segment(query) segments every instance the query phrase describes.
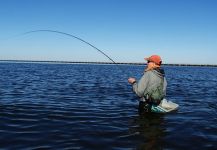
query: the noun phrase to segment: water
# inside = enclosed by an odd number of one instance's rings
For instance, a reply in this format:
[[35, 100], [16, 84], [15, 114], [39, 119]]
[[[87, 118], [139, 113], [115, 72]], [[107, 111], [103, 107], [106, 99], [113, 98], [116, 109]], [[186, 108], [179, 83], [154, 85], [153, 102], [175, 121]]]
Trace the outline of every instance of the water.
[[0, 63], [0, 149], [95, 149], [116, 149], [120, 150], [133, 149], [196, 149], [217, 149], [217, 76], [217, 68], [207, 67], [180, 67], [164, 66], [168, 83], [167, 94], [167, 98], [180, 105], [180, 109], [176, 112], [164, 115], [160, 114], [139, 114], [137, 97], [132, 92], [131, 86], [127, 82], [128, 76], [133, 75], [138, 79], [141, 75], [143, 68], [142, 66], [120, 66], [120, 68], [114, 65], [93, 65], [59, 64], [7, 63]]

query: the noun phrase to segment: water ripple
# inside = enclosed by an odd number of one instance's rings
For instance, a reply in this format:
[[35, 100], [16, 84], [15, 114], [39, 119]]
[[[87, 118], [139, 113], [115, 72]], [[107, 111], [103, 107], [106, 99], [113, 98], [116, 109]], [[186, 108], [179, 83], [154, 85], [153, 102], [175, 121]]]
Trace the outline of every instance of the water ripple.
[[[216, 149], [217, 132], [216, 118], [217, 107], [215, 99], [217, 95], [216, 78], [217, 68], [195, 67], [165, 67], [168, 80], [167, 98], [179, 104], [181, 108], [176, 112], [165, 115], [151, 114], [138, 114], [138, 99], [132, 92], [131, 86], [127, 82], [128, 73], [134, 73], [138, 79], [143, 71], [143, 66], [119, 66], [127, 72], [124, 75], [116, 66], [110, 65], [77, 65], [55, 64], [28, 64], [0, 63], [0, 76], [0, 135], [0, 149], [103, 149], [183, 149], [191, 147], [191, 149]], [[191, 146], [195, 141], [198, 145]]]

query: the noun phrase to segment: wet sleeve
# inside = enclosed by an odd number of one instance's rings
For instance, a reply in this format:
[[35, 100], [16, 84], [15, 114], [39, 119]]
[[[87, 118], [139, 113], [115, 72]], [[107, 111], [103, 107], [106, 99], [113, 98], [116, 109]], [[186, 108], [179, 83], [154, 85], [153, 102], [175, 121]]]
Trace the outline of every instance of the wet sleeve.
[[133, 85], [133, 90], [136, 94], [137, 96], [142, 97], [145, 95], [145, 91], [146, 91], [149, 79], [148, 80], [149, 76], [146, 72], [137, 83], [136, 81]]

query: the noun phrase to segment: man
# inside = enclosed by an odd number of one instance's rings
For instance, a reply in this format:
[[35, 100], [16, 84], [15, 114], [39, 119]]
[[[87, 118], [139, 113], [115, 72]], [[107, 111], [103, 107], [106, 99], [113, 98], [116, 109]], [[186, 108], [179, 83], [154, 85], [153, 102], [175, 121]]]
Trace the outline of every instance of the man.
[[161, 67], [162, 61], [160, 56], [156, 55], [152, 55], [152, 56], [144, 59], [147, 60], [147, 66], [141, 79], [137, 82], [135, 78], [130, 77], [128, 80], [129, 83], [132, 84], [133, 90], [140, 99], [139, 108], [140, 110], [151, 111], [152, 104], [156, 106], [159, 105], [161, 101], [162, 101], [166, 94], [166, 90], [167, 84], [165, 77], [164, 71]]

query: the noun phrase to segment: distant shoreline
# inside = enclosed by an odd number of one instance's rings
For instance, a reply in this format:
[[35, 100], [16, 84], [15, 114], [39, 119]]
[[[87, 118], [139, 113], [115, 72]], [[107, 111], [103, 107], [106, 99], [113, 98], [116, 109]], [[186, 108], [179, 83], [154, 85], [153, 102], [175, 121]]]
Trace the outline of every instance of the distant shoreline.
[[[134, 62], [115, 62], [117, 63], [109, 62], [90, 62], [86, 61], [88, 62], [80, 61], [49, 61], [33, 60], [0, 60], [0, 63], [13, 63], [11, 62], [16, 63], [45, 63], [62, 64], [109, 64], [113, 65], [111, 64], [126, 65], [145, 65], [145, 61], [144, 63]], [[163, 66], [198, 66], [213, 67], [217, 67], [217, 65], [211, 64], [163, 64]]]

